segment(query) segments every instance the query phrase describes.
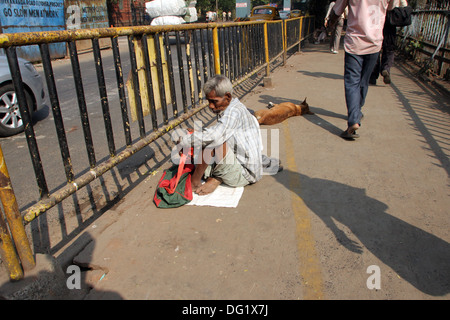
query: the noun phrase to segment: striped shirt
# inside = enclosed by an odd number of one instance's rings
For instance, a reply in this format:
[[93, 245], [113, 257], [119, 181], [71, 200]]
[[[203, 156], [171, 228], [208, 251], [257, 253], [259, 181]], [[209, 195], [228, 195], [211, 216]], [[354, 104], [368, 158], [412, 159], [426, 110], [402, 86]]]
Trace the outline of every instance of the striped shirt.
[[227, 108], [218, 115], [217, 123], [209, 128], [205, 128], [201, 131], [196, 131], [191, 135], [184, 137], [180, 144], [183, 147], [190, 147], [193, 141], [195, 147], [201, 144], [202, 148], [215, 148], [220, 146], [227, 142], [227, 146], [234, 151], [237, 161], [242, 165], [243, 171], [242, 173], [249, 183], [254, 183], [261, 179], [262, 175], [262, 141], [259, 124], [256, 119], [239, 100], [238, 98], [233, 98]]

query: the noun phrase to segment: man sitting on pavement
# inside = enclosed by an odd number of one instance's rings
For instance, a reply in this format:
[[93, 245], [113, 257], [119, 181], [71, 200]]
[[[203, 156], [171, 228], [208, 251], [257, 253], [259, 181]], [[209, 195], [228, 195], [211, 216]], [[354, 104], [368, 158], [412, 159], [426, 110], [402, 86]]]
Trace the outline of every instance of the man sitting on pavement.
[[[204, 84], [203, 90], [209, 105], [209, 109], [218, 116], [217, 124], [193, 133], [182, 138], [179, 144], [184, 150], [199, 142], [201, 143], [202, 151], [199, 156], [194, 157], [195, 170], [191, 178], [193, 192], [203, 195], [213, 192], [221, 183], [233, 187], [241, 187], [260, 181], [263, 172], [262, 155], [262, 143], [259, 125], [256, 119], [238, 99], [233, 96], [233, 87], [231, 82], [227, 77], [220, 75], [215, 75]], [[206, 182], [201, 184], [203, 178]]]

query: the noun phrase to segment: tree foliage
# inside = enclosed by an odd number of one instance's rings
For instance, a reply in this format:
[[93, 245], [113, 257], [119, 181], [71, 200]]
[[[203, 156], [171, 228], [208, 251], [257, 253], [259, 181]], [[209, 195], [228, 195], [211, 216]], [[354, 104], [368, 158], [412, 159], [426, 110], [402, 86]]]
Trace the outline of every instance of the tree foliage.
[[[211, 11], [215, 11], [216, 9], [216, 1], [212, 0], [197, 0], [197, 2], [196, 6], [197, 10], [201, 10], [203, 12]], [[234, 0], [218, 0], [218, 3], [217, 1], [219, 11], [226, 11], [226, 12], [235, 10], [236, 5], [236, 1]]]
[[[216, 1], [214, 0], [197, 0], [196, 8], [201, 11], [204, 12], [211, 11], [215, 11], [216, 9]], [[235, 10], [236, 6], [236, 0], [218, 0], [218, 3], [217, 1], [219, 11], [229, 11], [233, 12]], [[279, 2], [280, 1], [260, 0], [251, 0], [251, 6], [253, 7], [259, 5], [264, 5], [266, 4]]]
[[251, 1], [252, 7], [253, 7], [261, 5], [266, 5], [270, 3], [274, 3], [278, 1], [262, 0], [253, 0]]

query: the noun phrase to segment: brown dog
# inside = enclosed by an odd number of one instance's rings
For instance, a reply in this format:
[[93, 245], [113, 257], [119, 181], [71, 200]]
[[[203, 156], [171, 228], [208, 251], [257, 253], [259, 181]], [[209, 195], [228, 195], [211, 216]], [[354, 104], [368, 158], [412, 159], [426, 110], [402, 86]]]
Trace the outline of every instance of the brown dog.
[[280, 123], [285, 120], [291, 117], [296, 116], [307, 114], [315, 114], [309, 110], [309, 105], [307, 104], [306, 99], [299, 105], [289, 102], [285, 102], [271, 106], [269, 105], [270, 109], [266, 109], [255, 111], [255, 115], [260, 125], [272, 125]]

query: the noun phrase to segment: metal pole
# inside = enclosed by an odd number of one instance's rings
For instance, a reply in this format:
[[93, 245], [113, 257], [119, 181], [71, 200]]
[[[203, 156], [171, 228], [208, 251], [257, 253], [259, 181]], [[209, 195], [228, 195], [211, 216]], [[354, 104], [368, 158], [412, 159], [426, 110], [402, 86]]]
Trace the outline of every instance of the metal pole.
[[301, 44], [303, 39], [302, 38], [302, 31], [303, 21], [303, 17], [300, 17], [299, 24], [300, 22], [299, 31], [299, 44], [298, 51], [301, 51]]
[[184, 66], [184, 61], [185, 61], [181, 46], [180, 33], [179, 31], [176, 31], [176, 41], [177, 53], [179, 72], [179, 76], [181, 87], [182, 98], [183, 104], [183, 109], [184, 113], [188, 112], [188, 107], [186, 91], [185, 75]]
[[[40, 198], [47, 198], [49, 194], [48, 187], [46, 182], [38, 147], [32, 123], [31, 119], [24, 94], [18, 94], [17, 97], [21, 115], [24, 121], [25, 129], [25, 134], [36, 178], [39, 190]], [[15, 47], [7, 47], [5, 50], [10, 68], [15, 91], [18, 92], [23, 93], [24, 89], [19, 67], [17, 55]]]
[[19, 280], [23, 278], [23, 271], [20, 265], [20, 263], [12, 241], [6, 224], [4, 220], [2, 211], [0, 209], [0, 254], [4, 261], [7, 268], [9, 272], [9, 276], [11, 280]]
[[103, 68], [102, 61], [99, 44], [99, 38], [92, 38], [92, 44], [94, 56], [97, 79], [102, 109], [105, 128], [110, 155], [113, 158], [116, 154], [116, 150], [114, 140], [113, 130], [108, 101], [106, 85]]
[[63, 162], [66, 175], [67, 182], [72, 182], [74, 178], [74, 174], [68, 144], [62, 115], [57, 92], [56, 84], [51, 62], [49, 47], [47, 43], [39, 44], [42, 60], [47, 86], [50, 98], [51, 107], [52, 111], [57, 135], [60, 148], [61, 155]]
[[283, 53], [283, 66], [287, 65], [286, 64], [287, 54], [286, 46], [287, 48], [287, 35], [286, 31], [287, 27], [287, 21], [282, 21], [282, 35]]
[[112, 45], [112, 49], [114, 58], [114, 62], [116, 74], [117, 83], [119, 95], [119, 99], [121, 108], [123, 125], [125, 137], [126, 145], [129, 146], [132, 144], [132, 140], [129, 121], [127, 104], [126, 100], [125, 87], [123, 77], [123, 73], [118, 42], [118, 37], [112, 37], [111, 39]]
[[[145, 64], [145, 77], [143, 81], [146, 85], [147, 94], [149, 98], [150, 111], [152, 123], [152, 127], [154, 131], [158, 128], [155, 99], [155, 92], [158, 99], [161, 96], [154, 89], [152, 77], [151, 72], [151, 66], [149, 48], [148, 44], [149, 40], [147, 34], [144, 34], [141, 39], [137, 42], [136, 51], [139, 52], [139, 46], [143, 47], [142, 48], [142, 54], [136, 56], [136, 67], [139, 63], [140, 65]], [[142, 126], [144, 126], [144, 121], [143, 106], [137, 113], [139, 118], [142, 123]], [[142, 105], [142, 95], [139, 99]], [[152, 52], [152, 60], [154, 59], [154, 55]], [[138, 80], [139, 78], [139, 74], [137, 74]], [[139, 92], [142, 92], [141, 88]], [[145, 132], [142, 134], [145, 135]], [[157, 49], [154, 50], [157, 51]]]
[[164, 43], [166, 58], [167, 65], [169, 76], [169, 83], [170, 91], [173, 116], [175, 119], [178, 115], [178, 112], [176, 95], [174, 79], [174, 73], [173, 66], [171, 49], [169, 37], [169, 33], [165, 31], [164, 36]]
[[267, 63], [266, 70], [266, 77], [269, 77], [270, 75], [270, 62], [269, 53], [268, 34], [268, 27], [267, 23], [264, 23], [264, 41], [265, 51], [266, 65]]
[[213, 43], [214, 55], [215, 73], [217, 74], [221, 74], [220, 63], [220, 57], [219, 44], [218, 29], [216, 25], [213, 30]]
[[189, 89], [191, 96], [191, 103], [192, 109], [195, 105], [195, 95], [194, 90], [195, 90], [193, 74], [193, 68], [191, 54], [191, 39], [192, 37], [191, 30], [189, 30], [185, 32], [185, 43], [186, 41], [185, 49], [186, 53], [187, 69], [188, 79]]
[[153, 35], [154, 39], [156, 55], [156, 60], [157, 72], [159, 80], [159, 92], [163, 117], [164, 124], [168, 124], [168, 118], [167, 105], [165, 93], [165, 89], [164, 76], [162, 64], [162, 59], [161, 48], [160, 44], [162, 37], [163, 36], [157, 33]]
[[85, 139], [85, 143], [88, 157], [91, 168], [95, 167], [96, 163], [95, 153], [91, 131], [90, 126], [88, 113], [85, 98], [80, 66], [78, 56], [76, 45], [77, 44], [73, 41], [68, 42], [68, 43], [75, 86], [78, 99], [78, 103], [83, 131]]
[[32, 270], [35, 266], [35, 262], [25, 230], [23, 222], [11, 183], [10, 178], [3, 155], [2, 149], [0, 145], [0, 199], [3, 205], [5, 215], [22, 265], [24, 270]]

